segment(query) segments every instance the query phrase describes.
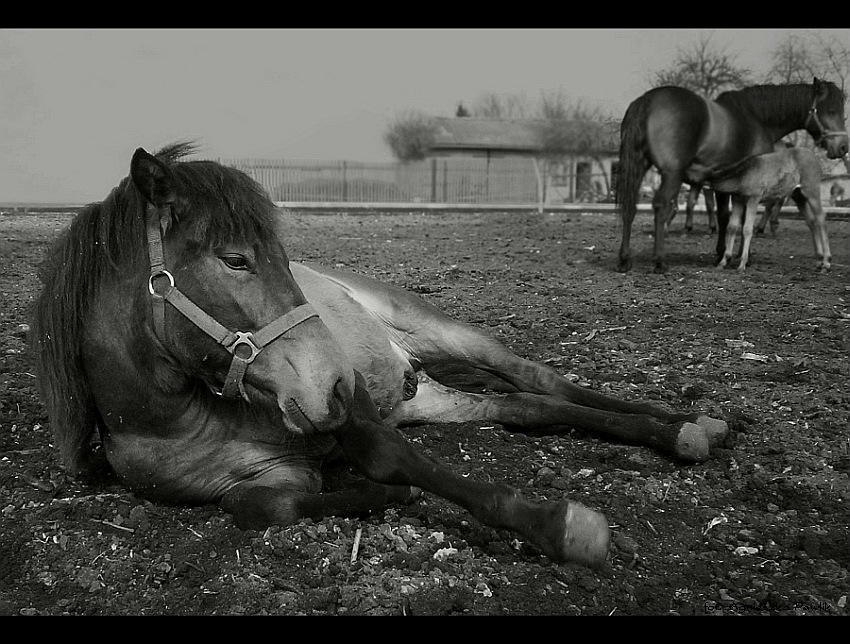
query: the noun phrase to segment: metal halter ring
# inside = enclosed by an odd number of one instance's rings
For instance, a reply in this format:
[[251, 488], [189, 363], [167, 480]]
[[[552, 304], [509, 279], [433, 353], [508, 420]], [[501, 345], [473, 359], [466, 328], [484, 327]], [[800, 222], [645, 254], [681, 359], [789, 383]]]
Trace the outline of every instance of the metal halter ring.
[[[235, 332], [236, 340], [229, 346], [225, 348], [235, 357], [249, 364], [252, 362], [261, 351], [262, 347], [257, 346], [253, 340], [253, 335], [249, 332]], [[250, 356], [246, 358], [236, 354], [236, 352], [240, 345], [245, 345], [250, 348], [251, 352]]]
[[161, 276], [165, 276], [168, 278], [171, 288], [174, 288], [175, 284], [174, 277], [167, 269], [161, 269], [151, 273], [149, 280], [148, 286], [150, 294], [159, 297], [164, 297], [155, 292], [153, 285], [153, 281], [157, 278]]

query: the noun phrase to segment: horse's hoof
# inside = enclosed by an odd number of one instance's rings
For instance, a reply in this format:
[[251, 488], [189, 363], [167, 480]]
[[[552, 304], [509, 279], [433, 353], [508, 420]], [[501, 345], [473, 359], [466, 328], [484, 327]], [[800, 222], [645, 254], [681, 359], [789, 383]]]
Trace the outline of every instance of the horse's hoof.
[[708, 459], [710, 450], [709, 440], [704, 430], [700, 425], [689, 422], [684, 422], [681, 427], [678, 434], [674, 448], [674, 453], [676, 457], [683, 461], [693, 463], [698, 462], [702, 462]]
[[622, 261], [618, 262], [617, 271], [621, 273], [626, 273], [630, 271], [632, 267], [632, 264], [631, 260]]
[[708, 416], [701, 416], [696, 419], [696, 424], [702, 428], [708, 442], [709, 447], [714, 448], [724, 443], [729, 433], [728, 424], [722, 420], [712, 418]]
[[422, 494], [422, 489], [414, 486], [410, 486], [408, 495], [403, 504], [407, 505], [412, 503], [420, 498]]
[[663, 274], [667, 273], [668, 269], [667, 265], [661, 264], [656, 264], [655, 268], [654, 269], [654, 273], [659, 274]]
[[610, 540], [610, 530], [606, 518], [600, 513], [574, 502], [568, 502], [564, 518], [564, 535], [560, 547], [560, 560], [573, 562], [592, 567], [597, 567], [604, 563], [608, 555]]

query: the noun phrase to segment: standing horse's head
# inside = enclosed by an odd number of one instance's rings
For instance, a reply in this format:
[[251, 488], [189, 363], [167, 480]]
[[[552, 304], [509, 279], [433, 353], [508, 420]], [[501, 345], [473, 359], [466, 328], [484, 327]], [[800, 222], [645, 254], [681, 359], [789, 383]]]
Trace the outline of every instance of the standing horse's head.
[[829, 158], [841, 158], [848, 154], [848, 134], [846, 130], [844, 108], [845, 98], [844, 94], [834, 83], [814, 77], [812, 88], [812, 103], [806, 121], [806, 130], [812, 136], [819, 146], [825, 149]]
[[203, 381], [214, 391], [272, 410], [289, 430], [298, 434], [332, 431], [346, 421], [351, 408], [355, 375], [345, 355], [310, 305], [290, 272], [288, 259], [276, 231], [274, 206], [259, 186], [242, 172], [208, 161], [177, 162], [163, 153], [153, 156], [139, 148], [131, 163], [131, 181], [141, 213], [146, 218], [151, 269], [147, 285], [143, 285], [148, 324], [163, 354], [162, 369], [180, 373], [179, 381]]

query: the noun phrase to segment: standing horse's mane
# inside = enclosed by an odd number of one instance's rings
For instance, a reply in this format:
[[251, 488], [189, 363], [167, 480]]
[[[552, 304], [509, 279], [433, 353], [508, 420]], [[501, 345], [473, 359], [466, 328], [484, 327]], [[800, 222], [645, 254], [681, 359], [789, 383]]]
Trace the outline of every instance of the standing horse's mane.
[[[66, 467], [73, 473], [84, 473], [91, 468], [91, 442], [97, 427], [98, 419], [83, 367], [82, 348], [88, 312], [100, 284], [147, 265], [145, 201], [129, 177], [125, 177], [104, 201], [92, 203], [83, 209], [51, 247], [38, 274], [44, 286], [34, 306], [31, 322], [31, 350], [34, 357], [40, 393], [49, 415], [52, 431]], [[169, 167], [178, 197], [174, 219], [189, 230], [191, 238], [201, 246], [207, 247], [235, 239], [252, 242], [269, 254], [277, 252], [273, 232], [275, 209], [262, 187], [242, 172], [211, 161], [184, 161], [197, 148], [193, 142], [178, 142], [162, 148], [154, 156]]]
[[[770, 123], [778, 121], [786, 117], [789, 105], [800, 105], [802, 110], [808, 110], [811, 106], [813, 85], [809, 83], [798, 83], [796, 84], [766, 84], [750, 86], [737, 90], [726, 91], [717, 96], [716, 102], [724, 105], [737, 107], [751, 113], [764, 122]], [[828, 109], [835, 110], [843, 109], [845, 98], [844, 93], [833, 82], [823, 81], [828, 88], [828, 94], [822, 105]]]

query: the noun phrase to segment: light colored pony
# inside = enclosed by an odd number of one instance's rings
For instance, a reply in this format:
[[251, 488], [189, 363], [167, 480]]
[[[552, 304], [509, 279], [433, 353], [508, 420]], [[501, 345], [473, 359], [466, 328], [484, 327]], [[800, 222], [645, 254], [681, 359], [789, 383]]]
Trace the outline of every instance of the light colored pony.
[[826, 220], [820, 198], [821, 166], [813, 152], [804, 148], [777, 148], [774, 152], [751, 157], [714, 177], [709, 185], [715, 190], [731, 194], [733, 203], [732, 211], [726, 234], [725, 252], [717, 267], [724, 268], [732, 258], [735, 242], [743, 221], [743, 237], [741, 258], [737, 270], [745, 271], [759, 203], [792, 197], [812, 233], [815, 250], [822, 270], [830, 269], [831, 256], [826, 227]]

